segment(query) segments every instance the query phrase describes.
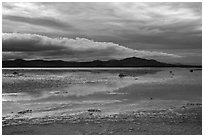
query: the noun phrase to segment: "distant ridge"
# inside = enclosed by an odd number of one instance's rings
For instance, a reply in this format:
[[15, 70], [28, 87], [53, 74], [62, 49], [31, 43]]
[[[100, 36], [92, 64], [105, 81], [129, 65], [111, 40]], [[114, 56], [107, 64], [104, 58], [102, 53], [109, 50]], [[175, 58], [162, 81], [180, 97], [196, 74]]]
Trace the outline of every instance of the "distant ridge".
[[53, 60], [48, 61], [46, 60], [25, 60], [21, 59], [11, 60], [6, 60], [2, 61], [3, 68], [27, 68], [31, 67], [35, 68], [44, 67], [52, 67], [50, 68], [59, 67], [203, 67], [201, 66], [186, 65], [178, 64], [170, 64], [161, 62], [151, 59], [146, 59], [134, 57], [129, 57], [131, 58], [127, 58], [120, 60], [111, 60], [105, 61], [97, 60], [86, 62], [77, 62], [71, 61]]

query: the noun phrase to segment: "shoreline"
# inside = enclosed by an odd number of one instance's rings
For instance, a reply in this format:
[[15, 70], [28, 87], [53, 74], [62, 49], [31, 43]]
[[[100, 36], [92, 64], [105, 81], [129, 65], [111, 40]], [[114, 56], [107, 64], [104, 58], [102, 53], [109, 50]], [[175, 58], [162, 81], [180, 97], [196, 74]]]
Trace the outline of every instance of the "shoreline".
[[[2, 134], [5, 135], [20, 135], [27, 134], [25, 135], [33, 134], [31, 135], [56, 134], [68, 135], [75, 134], [81, 135], [85, 134], [90, 135], [94, 134], [97, 135], [102, 134], [107, 135], [111, 134], [124, 135], [134, 134], [135, 135], [161, 134], [166, 135], [175, 134], [189, 134], [198, 135], [202, 134], [202, 104], [196, 103], [190, 103], [183, 106], [174, 108], [170, 108], [158, 110], [136, 111], [131, 111], [123, 113], [118, 114], [102, 115], [100, 111], [91, 110], [80, 114], [74, 115], [69, 115], [54, 117], [46, 117], [39, 119], [23, 119], [28, 120], [26, 124], [22, 119], [18, 119], [19, 124], [15, 125], [3, 126], [2, 129]], [[7, 122], [12, 121], [12, 119], [8, 120], [2, 120], [4, 125]]]

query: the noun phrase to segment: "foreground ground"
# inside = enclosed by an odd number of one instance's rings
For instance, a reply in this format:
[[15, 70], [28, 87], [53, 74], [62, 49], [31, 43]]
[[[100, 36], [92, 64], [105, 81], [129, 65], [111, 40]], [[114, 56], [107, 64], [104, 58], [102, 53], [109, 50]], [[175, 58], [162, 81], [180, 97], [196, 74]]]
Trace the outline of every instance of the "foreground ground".
[[[168, 135], [174, 134], [175, 135], [202, 135], [202, 108], [201, 104], [191, 104], [187, 104], [187, 105], [176, 108], [172, 108], [161, 110], [154, 110], [134, 112], [128, 112], [123, 114], [101, 115], [102, 112], [98, 111], [88, 111], [77, 115], [67, 116], [61, 116], [53, 118], [49, 117], [41, 119], [42, 120], [32, 119], [26, 122], [20, 120], [16, 121], [17, 125], [9, 125], [3, 127], [3, 135], [21, 134], [32, 135], [36, 134], [40, 135], [47, 134], [65, 134], [63, 135], [78, 134], [82, 135], [85, 134], [104, 134], [108, 135], [111, 134], [126, 135], [130, 134], [139, 135], [157, 134]], [[3, 124], [9, 123], [13, 119], [7, 120], [3, 120]], [[39, 123], [35, 121], [42, 121]]]

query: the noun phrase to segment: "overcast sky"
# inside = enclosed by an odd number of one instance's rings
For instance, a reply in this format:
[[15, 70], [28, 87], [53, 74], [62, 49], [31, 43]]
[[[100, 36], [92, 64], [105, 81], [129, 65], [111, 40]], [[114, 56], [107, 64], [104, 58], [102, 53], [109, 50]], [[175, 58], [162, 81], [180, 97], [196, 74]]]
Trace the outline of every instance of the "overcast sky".
[[129, 3], [100, 3], [3, 3], [3, 13], [2, 17], [3, 27], [3, 59], [14, 59], [18, 58], [27, 59], [56, 59], [82, 61], [94, 60], [98, 59], [103, 60], [114, 59], [118, 59], [135, 56], [135, 57], [150, 58], [165, 62], [193, 64], [201, 64], [202, 56], [202, 3]]

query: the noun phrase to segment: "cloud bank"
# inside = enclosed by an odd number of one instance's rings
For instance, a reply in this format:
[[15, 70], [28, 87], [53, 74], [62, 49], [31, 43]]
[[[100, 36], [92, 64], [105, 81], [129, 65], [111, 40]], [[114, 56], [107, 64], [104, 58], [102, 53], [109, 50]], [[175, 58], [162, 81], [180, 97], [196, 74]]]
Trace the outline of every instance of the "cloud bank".
[[152, 51], [154, 52], [143, 50], [136, 50], [122, 46], [121, 45], [109, 42], [98, 42], [84, 38], [79, 38], [73, 39], [65, 37], [53, 38], [36, 34], [31, 34], [11, 33], [3, 33], [2, 43], [3, 57], [4, 60], [9, 59], [15, 59], [19, 58], [26, 59], [48, 59], [50, 60], [57, 59], [69, 61], [87, 61], [99, 59], [100, 60], [118, 59], [135, 56], [135, 57], [150, 58], [159, 57], [178, 58], [182, 57], [175, 54], [170, 54], [162, 52]]

